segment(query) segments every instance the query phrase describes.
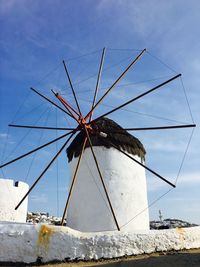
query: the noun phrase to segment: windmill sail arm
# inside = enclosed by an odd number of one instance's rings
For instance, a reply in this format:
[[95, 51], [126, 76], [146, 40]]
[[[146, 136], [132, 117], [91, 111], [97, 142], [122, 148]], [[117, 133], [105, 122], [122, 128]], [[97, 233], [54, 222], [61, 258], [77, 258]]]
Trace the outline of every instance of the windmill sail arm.
[[20, 125], [12, 124], [7, 125], [10, 127], [23, 128], [39, 129], [50, 130], [75, 130], [75, 128], [71, 128], [59, 127], [52, 127], [48, 126], [50, 127], [42, 126], [26, 125]]
[[100, 80], [102, 71], [103, 64], [105, 55], [105, 48], [103, 48], [102, 54], [101, 58], [100, 65], [97, 78], [96, 86], [95, 90], [92, 104], [91, 111], [89, 115], [89, 121], [91, 121], [93, 113], [93, 109], [95, 105], [96, 100], [99, 87]]
[[105, 113], [93, 120], [92, 119], [91, 123], [97, 122], [96, 121], [103, 117], [107, 116], [120, 109], [143, 97], [144, 96], [158, 89], [174, 80], [181, 76], [181, 74], [177, 74], [179, 75], [174, 76], [171, 78], [160, 84], [141, 94], [136, 97], [135, 97], [121, 105]]
[[161, 130], [170, 129], [187, 128], [191, 128], [196, 127], [196, 124], [184, 124], [182, 125], [174, 125], [164, 126], [150, 127], [146, 127], [130, 128], [124, 128], [121, 130], [115, 130], [110, 132], [115, 133], [122, 133], [123, 135], [124, 130], [129, 131], [138, 131], [155, 130]]
[[12, 160], [1, 165], [0, 164], [0, 168], [2, 168], [23, 158], [41, 149], [59, 140], [64, 138], [68, 135], [72, 133], [73, 131], [70, 132], [65, 134], [55, 139], [51, 140], [51, 141], [40, 146], [32, 150], [27, 152], [28, 153], [23, 154], [20, 156]]
[[59, 155], [64, 149], [69, 141], [73, 137], [74, 133], [71, 133], [70, 137], [67, 140], [62, 146], [60, 149], [48, 164], [41, 174], [40, 175], [33, 184], [28, 191], [21, 200], [15, 208], [16, 211], [23, 202], [29, 194], [34, 188], [39, 181], [43, 176], [49, 168]]
[[96, 108], [103, 100], [108, 94], [118, 83], [124, 76], [128, 71], [138, 60], [143, 54], [146, 50], [147, 49], [143, 49], [141, 53], [132, 61], [124, 71], [117, 79], [110, 87], [105, 93], [98, 101], [93, 107], [90, 112], [86, 115], [85, 119], [87, 119], [91, 112], [93, 112]]
[[45, 96], [39, 92], [35, 89], [31, 87], [30, 89], [37, 94], [49, 102], [53, 105], [55, 106], [62, 111], [71, 117], [72, 117], [70, 113], [69, 113], [61, 107]]
[[108, 143], [114, 147], [116, 149], [128, 157], [141, 166], [156, 176], [160, 179], [162, 180], [171, 186], [175, 188], [176, 186], [165, 178], [160, 175], [156, 172], [151, 169], [137, 160], [133, 157], [121, 149], [110, 141], [110, 139], [108, 142], [108, 139], [102, 137], [102, 135], [100, 135], [101, 138], [103, 143]]
[[73, 85], [68, 71], [67, 68], [65, 61], [63, 59], [63, 63], [66, 74], [71, 88], [73, 94], [76, 104], [77, 107], [80, 115], [81, 115], [80, 104], [79, 106], [78, 100], [76, 96], [75, 91], [73, 87]]

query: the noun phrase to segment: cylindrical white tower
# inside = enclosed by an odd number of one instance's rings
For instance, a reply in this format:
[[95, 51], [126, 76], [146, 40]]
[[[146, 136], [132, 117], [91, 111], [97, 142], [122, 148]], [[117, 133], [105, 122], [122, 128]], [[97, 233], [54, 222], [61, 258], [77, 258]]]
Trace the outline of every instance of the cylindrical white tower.
[[15, 208], [24, 195], [26, 194], [29, 188], [28, 184], [25, 183], [20, 181], [18, 182], [14, 182], [13, 180], [7, 179], [0, 179], [0, 221], [5, 221], [22, 222], [26, 222], [28, 200], [28, 198], [25, 199], [21, 205], [16, 211]]
[[[145, 169], [137, 163], [116, 149], [111, 146], [101, 142], [101, 138], [95, 133], [91, 138], [99, 166], [118, 222], [120, 229], [124, 231], [145, 230], [149, 230], [149, 219]], [[98, 231], [117, 230], [116, 225], [107, 200], [106, 195], [104, 190], [88, 143], [87, 143], [80, 166], [67, 212], [67, 226], [78, 230], [87, 232]], [[99, 121], [94, 127], [96, 132], [97, 130], [108, 134], [107, 141], [113, 143], [118, 147], [140, 162], [144, 162], [145, 151], [143, 146], [140, 141], [121, 128], [120, 126], [111, 120], [104, 118]], [[77, 163], [84, 137], [82, 131], [73, 141], [67, 150], [68, 158], [70, 162], [71, 176], [73, 176]]]

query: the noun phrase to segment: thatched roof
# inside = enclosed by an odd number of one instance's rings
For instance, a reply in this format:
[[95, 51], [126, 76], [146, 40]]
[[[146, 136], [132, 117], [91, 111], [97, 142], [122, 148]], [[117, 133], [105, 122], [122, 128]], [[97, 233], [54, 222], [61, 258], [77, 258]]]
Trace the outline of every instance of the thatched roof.
[[[93, 146], [103, 146], [107, 148], [109, 148], [113, 146], [109, 143], [111, 142], [116, 146], [125, 151], [133, 155], [137, 155], [144, 160], [145, 153], [146, 153], [144, 148], [141, 142], [135, 137], [130, 134], [119, 125], [117, 123], [110, 119], [106, 118], [101, 118], [92, 125], [92, 127], [95, 131], [96, 132], [102, 132], [107, 134], [107, 137], [102, 142], [102, 137], [101, 137], [97, 134], [91, 134], [90, 136]], [[85, 133], [81, 130], [72, 142], [67, 149], [67, 154], [69, 162], [71, 161], [73, 157], [77, 157], [80, 155], [82, 147], [83, 142], [85, 137]], [[85, 148], [89, 147], [89, 142], [87, 142]], [[106, 140], [106, 145], [105, 143]]]

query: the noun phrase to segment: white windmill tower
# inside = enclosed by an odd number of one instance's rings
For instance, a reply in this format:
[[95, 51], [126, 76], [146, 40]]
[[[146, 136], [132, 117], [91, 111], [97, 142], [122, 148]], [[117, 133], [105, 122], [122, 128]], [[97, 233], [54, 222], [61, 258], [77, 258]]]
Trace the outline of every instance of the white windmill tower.
[[[174, 188], [176, 186], [144, 164], [145, 149], [139, 140], [129, 134], [127, 131], [172, 129], [179, 128], [195, 127], [195, 124], [170, 125], [162, 126], [138, 128], [123, 128], [106, 117], [115, 112], [162, 87], [180, 77], [182, 74], [178, 74], [142, 93], [124, 103], [97, 117], [93, 118], [94, 112], [104, 99], [145, 52], [146, 49], [142, 50], [138, 55], [126, 68], [115, 81], [97, 101], [97, 97], [105, 52], [103, 48], [91, 109], [85, 116], [81, 111], [71, 79], [64, 61], [63, 62], [65, 71], [75, 100], [76, 108], [72, 107], [58, 92], [52, 91], [59, 102], [58, 104], [53, 101], [35, 89], [31, 88], [35, 93], [69, 116], [73, 120], [77, 123], [75, 128], [26, 125], [21, 125], [11, 124], [12, 127], [52, 130], [61, 130], [66, 131], [66, 133], [21, 155], [14, 159], [2, 164], [0, 169], [60, 140], [63, 140], [63, 144], [58, 150], [24, 196], [16, 206], [14, 210], [17, 210], [57, 158], [68, 146], [68, 158], [70, 162], [72, 174], [70, 189], [62, 219], [62, 226], [67, 212], [67, 225], [82, 231], [97, 231], [121, 229], [132, 231], [138, 229], [149, 229], [149, 220], [146, 187], [145, 169]], [[129, 220], [134, 216], [135, 220]], [[141, 216], [137, 216], [139, 212]]]
[[[112, 120], [103, 117], [95, 126], [94, 130], [99, 132], [101, 136], [95, 135], [91, 135], [91, 140], [101, 173], [103, 181], [99, 178], [99, 174], [87, 142], [84, 150], [81, 163], [79, 168], [67, 213], [67, 226], [82, 231], [90, 232], [95, 231], [117, 230], [115, 218], [119, 227], [125, 225], [122, 229], [126, 231], [145, 230], [149, 230], [149, 218], [145, 169], [117, 149], [122, 150], [136, 160], [144, 164], [145, 149], [139, 140], [131, 135]], [[84, 133], [80, 132], [73, 141], [67, 150], [68, 158], [71, 167], [72, 179], [77, 165], [78, 157], [81, 152], [82, 145], [84, 138]], [[134, 216], [144, 210], [143, 212], [133, 220], [130, 219]], [[118, 149], [110, 145], [110, 143], [115, 145]], [[105, 143], [108, 138], [109, 143]]]

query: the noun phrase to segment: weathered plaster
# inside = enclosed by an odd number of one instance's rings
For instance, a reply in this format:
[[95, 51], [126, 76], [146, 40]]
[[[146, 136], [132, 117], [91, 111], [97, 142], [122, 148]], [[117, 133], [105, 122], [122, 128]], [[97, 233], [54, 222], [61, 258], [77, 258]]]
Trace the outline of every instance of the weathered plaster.
[[77, 259], [87, 260], [91, 259], [110, 258], [120, 257], [126, 255], [135, 255], [147, 253], [152, 253], [158, 251], [164, 251], [188, 249], [200, 247], [200, 227], [182, 228], [166, 230], [137, 231], [129, 233], [130, 232], [120, 232], [116, 231], [92, 233], [85, 233], [77, 231], [67, 227], [61, 227], [42, 224], [33, 225], [14, 223], [0, 223], [0, 262], [23, 262], [27, 263], [36, 262], [39, 257], [43, 262], [47, 262], [55, 260], [62, 261], [66, 259], [72, 260]]
[[22, 222], [26, 222], [27, 211], [28, 199], [26, 198], [21, 205], [16, 211], [15, 208], [21, 199], [27, 192], [29, 188], [28, 184], [25, 183], [20, 181], [15, 184], [14, 180], [8, 179], [0, 179], [0, 221], [5, 221]]
[[[103, 178], [121, 231], [149, 230], [149, 219], [146, 182], [145, 169], [123, 154], [118, 151], [114, 148], [94, 147], [94, 149]], [[95, 163], [90, 149], [86, 148], [84, 152], [70, 202], [67, 213], [67, 226], [77, 230], [86, 232], [115, 230], [117, 229], [104, 191]], [[74, 158], [70, 163], [72, 177], [76, 166], [78, 158]], [[141, 162], [141, 157], [130, 155], [140, 162]]]

